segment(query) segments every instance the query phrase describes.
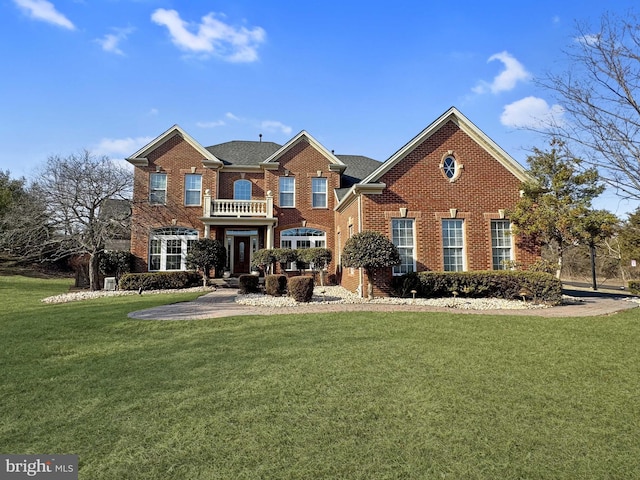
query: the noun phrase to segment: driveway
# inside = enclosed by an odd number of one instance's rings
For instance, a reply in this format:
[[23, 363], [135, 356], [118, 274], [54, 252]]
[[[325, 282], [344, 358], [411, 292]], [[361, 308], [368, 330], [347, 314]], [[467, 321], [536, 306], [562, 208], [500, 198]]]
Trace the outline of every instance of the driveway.
[[628, 295], [610, 291], [599, 291], [595, 292], [583, 289], [568, 288], [563, 292], [576, 300], [559, 306], [540, 309], [506, 310], [466, 310], [451, 308], [412, 305], [374, 304], [308, 303], [293, 307], [261, 307], [235, 304], [236, 290], [224, 288], [204, 295], [193, 301], [166, 305], [130, 313], [128, 318], [147, 320], [191, 320], [246, 315], [264, 315], [362, 311], [381, 312], [444, 312], [470, 314], [493, 314], [547, 317], [565, 317], [610, 315], [620, 311], [637, 308], [640, 304], [628, 300]]

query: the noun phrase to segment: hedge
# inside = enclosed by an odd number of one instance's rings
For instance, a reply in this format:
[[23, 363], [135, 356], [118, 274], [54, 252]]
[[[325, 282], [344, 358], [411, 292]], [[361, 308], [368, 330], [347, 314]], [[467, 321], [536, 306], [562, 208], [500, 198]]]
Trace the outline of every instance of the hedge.
[[538, 301], [554, 304], [560, 303], [562, 296], [562, 285], [560, 280], [549, 274], [540, 272], [518, 271], [481, 271], [477, 272], [424, 272], [408, 274], [400, 277], [395, 277], [392, 283], [392, 289], [397, 296], [410, 296], [410, 290], [416, 290], [416, 296], [425, 298], [444, 297], [449, 297], [455, 294], [461, 297], [517, 299], [527, 298]]
[[298, 277], [293, 277], [288, 280], [288, 285], [289, 295], [299, 302], [310, 302], [313, 296], [314, 284], [314, 280], [312, 276], [296, 276]]
[[636, 280], [633, 280], [628, 282], [628, 287], [629, 291], [633, 294], [640, 294], [640, 281]]
[[202, 285], [202, 278], [199, 273], [191, 271], [178, 271], [176, 272], [131, 273], [123, 275], [120, 279], [118, 286], [120, 290], [151, 290], [188, 288]]
[[259, 277], [256, 275], [247, 274], [239, 275], [239, 293], [244, 294], [259, 293]]
[[282, 296], [286, 293], [287, 285], [287, 275], [267, 275], [265, 278], [265, 294], [272, 296]]

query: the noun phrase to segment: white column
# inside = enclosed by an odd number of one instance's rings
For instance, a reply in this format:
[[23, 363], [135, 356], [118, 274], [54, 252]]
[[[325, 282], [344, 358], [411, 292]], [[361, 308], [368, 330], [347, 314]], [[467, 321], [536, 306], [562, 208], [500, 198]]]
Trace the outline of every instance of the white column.
[[273, 241], [274, 241], [273, 236], [273, 226], [268, 224], [267, 228], [265, 246], [265, 248], [270, 249], [274, 248]]
[[211, 193], [209, 189], [206, 189], [204, 194], [203, 213], [203, 217], [210, 217], [211, 215]]

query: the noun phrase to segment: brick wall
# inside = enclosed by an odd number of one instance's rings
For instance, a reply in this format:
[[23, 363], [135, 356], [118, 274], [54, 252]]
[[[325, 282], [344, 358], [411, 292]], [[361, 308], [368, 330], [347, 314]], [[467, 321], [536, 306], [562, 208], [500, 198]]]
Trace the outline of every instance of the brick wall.
[[[340, 187], [340, 174], [329, 170], [330, 161], [318, 150], [303, 138], [278, 159], [279, 165], [278, 170], [265, 170], [265, 189], [273, 191], [275, 211], [278, 221], [274, 241], [275, 248], [280, 246], [280, 232], [287, 229], [303, 227], [303, 220], [306, 227], [318, 229], [326, 232], [327, 243], [326, 248], [330, 249], [335, 257], [334, 218], [334, 212], [335, 202], [334, 189]], [[287, 175], [295, 179], [295, 208], [279, 207], [279, 178]], [[312, 178], [318, 178], [318, 170], [323, 178], [327, 178], [327, 208], [312, 208]], [[333, 272], [335, 268], [335, 258], [329, 266], [329, 273]]]
[[[176, 134], [148, 155], [149, 163], [147, 167], [135, 167], [134, 172], [134, 187], [131, 251], [135, 258], [135, 271], [146, 271], [148, 264], [148, 239], [150, 231], [158, 227], [181, 226], [199, 230], [200, 236], [205, 234], [201, 220], [203, 206], [184, 206], [184, 181], [186, 174], [196, 173], [202, 175], [202, 190], [210, 189], [214, 196], [216, 191], [216, 171], [202, 167], [202, 155]], [[149, 203], [149, 176], [158, 170], [167, 174], [167, 197], [166, 205], [153, 205]]]
[[[378, 181], [388, 185], [381, 195], [363, 195], [363, 229], [379, 231], [391, 238], [391, 219], [401, 217], [400, 207], [407, 208], [406, 218], [415, 219], [414, 223], [416, 243], [415, 253], [417, 270], [444, 270], [441, 220], [447, 218], [452, 218], [451, 209], [456, 209], [455, 218], [464, 220], [466, 270], [488, 270], [492, 268], [490, 225], [491, 220], [500, 218], [500, 210], [512, 208], [519, 198], [520, 180], [511, 173], [458, 127], [450, 121], [407, 155]], [[442, 159], [451, 153], [458, 163], [463, 166], [460, 176], [453, 182], [445, 177], [440, 167]], [[515, 247], [515, 260], [527, 264], [535, 262], [537, 252]]]

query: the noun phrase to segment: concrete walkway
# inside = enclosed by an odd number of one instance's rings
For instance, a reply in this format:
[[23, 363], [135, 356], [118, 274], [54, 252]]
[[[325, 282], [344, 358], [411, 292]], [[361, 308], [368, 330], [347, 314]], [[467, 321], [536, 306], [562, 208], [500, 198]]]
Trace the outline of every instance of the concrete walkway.
[[193, 301], [166, 305], [130, 313], [129, 318], [148, 320], [191, 320], [246, 315], [304, 314], [309, 313], [363, 311], [378, 312], [445, 312], [467, 314], [496, 314], [516, 316], [563, 317], [610, 315], [620, 311], [636, 308], [640, 305], [626, 299], [630, 297], [624, 294], [608, 292], [595, 292], [583, 290], [566, 290], [565, 293], [579, 300], [559, 306], [541, 309], [505, 310], [467, 310], [451, 308], [410, 305], [374, 304], [330, 304], [314, 303], [304, 304], [294, 307], [258, 307], [235, 304], [236, 289], [219, 289], [204, 295]]

